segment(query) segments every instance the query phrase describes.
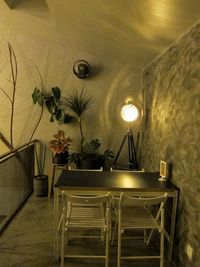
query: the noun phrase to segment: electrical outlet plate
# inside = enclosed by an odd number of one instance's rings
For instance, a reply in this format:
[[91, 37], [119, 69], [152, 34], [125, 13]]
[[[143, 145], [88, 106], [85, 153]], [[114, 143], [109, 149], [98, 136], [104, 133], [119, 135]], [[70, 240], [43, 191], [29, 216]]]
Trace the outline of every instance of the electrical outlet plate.
[[190, 261], [192, 260], [193, 254], [193, 250], [192, 246], [188, 243], [186, 245], [186, 250], [185, 248], [186, 252], [186, 253]]

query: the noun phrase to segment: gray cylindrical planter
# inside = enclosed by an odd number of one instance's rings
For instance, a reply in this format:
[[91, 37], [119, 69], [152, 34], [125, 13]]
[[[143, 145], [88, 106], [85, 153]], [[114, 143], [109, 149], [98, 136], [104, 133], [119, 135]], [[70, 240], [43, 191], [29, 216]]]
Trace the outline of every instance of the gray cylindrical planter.
[[34, 195], [38, 197], [44, 197], [48, 195], [48, 176], [46, 175], [38, 175], [34, 177]]

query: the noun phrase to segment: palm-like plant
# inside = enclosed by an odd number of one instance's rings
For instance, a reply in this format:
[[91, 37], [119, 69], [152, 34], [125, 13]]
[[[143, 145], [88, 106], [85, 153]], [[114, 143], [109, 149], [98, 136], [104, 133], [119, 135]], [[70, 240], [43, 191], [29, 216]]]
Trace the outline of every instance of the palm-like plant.
[[93, 97], [89, 96], [88, 95], [84, 89], [84, 87], [79, 94], [77, 90], [76, 90], [67, 97], [65, 99], [65, 103], [64, 101], [65, 106], [69, 108], [77, 117], [77, 120], [79, 124], [80, 133], [81, 135], [81, 149], [83, 146], [85, 138], [83, 132], [82, 123], [82, 119], [83, 115], [88, 109], [92, 108], [92, 104], [94, 100]]

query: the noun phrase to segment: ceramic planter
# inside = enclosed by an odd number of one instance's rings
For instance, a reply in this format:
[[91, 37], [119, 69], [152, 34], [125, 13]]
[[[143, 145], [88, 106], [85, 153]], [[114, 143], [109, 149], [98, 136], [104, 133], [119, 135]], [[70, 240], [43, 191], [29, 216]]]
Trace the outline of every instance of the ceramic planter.
[[34, 177], [34, 195], [38, 197], [44, 197], [48, 195], [48, 176], [46, 175], [38, 175]]
[[104, 160], [101, 158], [90, 158], [86, 159], [82, 159], [77, 166], [77, 168], [84, 169], [101, 169], [99, 168], [104, 167]]

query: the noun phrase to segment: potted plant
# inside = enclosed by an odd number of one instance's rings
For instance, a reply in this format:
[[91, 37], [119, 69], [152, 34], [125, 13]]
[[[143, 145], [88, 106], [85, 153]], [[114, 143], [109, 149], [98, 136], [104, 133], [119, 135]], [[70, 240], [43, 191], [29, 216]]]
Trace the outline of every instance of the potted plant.
[[34, 176], [34, 194], [39, 197], [47, 196], [48, 194], [48, 176], [44, 174], [44, 170], [46, 155], [46, 145], [39, 142], [35, 145], [35, 154], [37, 170], [37, 175]]
[[68, 157], [69, 153], [68, 151], [70, 144], [71, 146], [72, 139], [69, 137], [65, 137], [65, 135], [64, 131], [60, 130], [59, 130], [57, 134], [54, 135], [54, 139], [53, 139], [49, 142], [49, 146], [53, 153], [52, 162], [55, 164], [66, 164], [68, 161]]
[[78, 168], [91, 169], [97, 169], [104, 166], [105, 165], [105, 161], [107, 161], [114, 157], [114, 153], [110, 150], [105, 150], [103, 154], [99, 154], [99, 149], [101, 145], [99, 139], [94, 139], [88, 142], [85, 137], [83, 132], [82, 121], [84, 113], [88, 110], [92, 108], [92, 105], [94, 101], [93, 97], [89, 96], [83, 88], [79, 94], [77, 90], [76, 90], [67, 97], [65, 98], [64, 105], [73, 112], [73, 115], [75, 115], [77, 119], [79, 126], [81, 138], [80, 142], [81, 146], [80, 152], [75, 152], [70, 155], [69, 156], [69, 163], [74, 163], [76, 164]]
[[44, 92], [43, 83], [42, 84], [42, 88], [41, 90], [36, 87], [33, 92], [32, 95], [33, 102], [34, 104], [38, 103], [41, 107], [46, 106], [46, 107], [48, 111], [51, 115], [50, 120], [50, 122], [54, 122], [56, 120], [59, 124], [71, 122], [72, 118], [69, 114], [67, 114], [62, 104], [62, 101], [61, 92], [60, 88], [56, 86], [51, 88], [51, 93]]
[[66, 98], [64, 98], [64, 102], [63, 103], [69, 110], [73, 112], [73, 116], [74, 114], [76, 116], [80, 131], [81, 139], [80, 144], [81, 142], [81, 151], [83, 150], [83, 146], [85, 141], [85, 138], [83, 133], [82, 120], [84, 113], [92, 107], [93, 99], [92, 97], [88, 96], [85, 90], [83, 88], [79, 94], [77, 90], [76, 90], [70, 95]]
[[99, 152], [99, 147], [100, 149], [101, 144], [99, 139], [94, 139], [89, 142], [85, 141], [82, 147], [82, 151], [77, 153], [78, 152], [75, 152], [69, 155], [68, 160], [69, 163], [73, 163], [76, 164], [77, 168], [84, 169], [98, 169], [102, 167], [104, 168], [104, 170], [109, 168], [107, 165], [112, 158], [114, 158], [114, 152], [111, 150], [107, 149], [102, 153]]

